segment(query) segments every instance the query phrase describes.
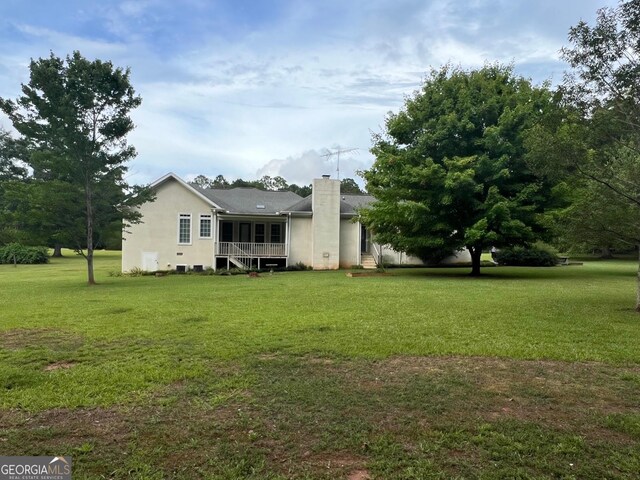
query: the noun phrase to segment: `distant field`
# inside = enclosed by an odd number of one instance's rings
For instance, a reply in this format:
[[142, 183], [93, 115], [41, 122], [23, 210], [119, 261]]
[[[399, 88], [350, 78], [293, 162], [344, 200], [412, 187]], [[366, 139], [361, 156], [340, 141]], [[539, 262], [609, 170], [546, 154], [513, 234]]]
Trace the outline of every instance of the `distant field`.
[[634, 312], [636, 264], [630, 260], [590, 261], [581, 266], [545, 268], [490, 268], [481, 279], [468, 278], [466, 269], [401, 269], [382, 277], [350, 278], [343, 272], [301, 272], [230, 276], [113, 277], [120, 267], [120, 253], [100, 252], [96, 260], [98, 287], [85, 286], [85, 260], [71, 254], [46, 266], [0, 266], [0, 452], [7, 455], [70, 454], [74, 460], [74, 478], [383, 478], [637, 478], [640, 467], [640, 316]]

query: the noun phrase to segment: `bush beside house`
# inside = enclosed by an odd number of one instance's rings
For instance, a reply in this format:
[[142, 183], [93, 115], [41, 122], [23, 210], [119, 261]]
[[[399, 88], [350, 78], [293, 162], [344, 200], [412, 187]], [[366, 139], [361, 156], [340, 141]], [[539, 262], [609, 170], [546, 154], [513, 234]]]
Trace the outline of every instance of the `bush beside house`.
[[535, 246], [527, 247], [517, 246], [499, 250], [496, 254], [495, 259], [499, 265], [514, 266], [537, 266], [544, 267], [555, 266], [559, 261], [558, 257], [554, 252]]
[[0, 264], [11, 264], [15, 263], [20, 264], [43, 264], [49, 262], [49, 256], [47, 247], [37, 246], [27, 246], [17, 243], [11, 243], [4, 246], [0, 247]]

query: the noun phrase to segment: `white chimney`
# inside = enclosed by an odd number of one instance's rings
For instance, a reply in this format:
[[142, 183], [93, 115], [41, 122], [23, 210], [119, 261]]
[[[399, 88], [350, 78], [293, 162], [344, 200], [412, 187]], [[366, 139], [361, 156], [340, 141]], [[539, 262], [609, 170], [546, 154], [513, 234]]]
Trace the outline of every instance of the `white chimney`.
[[330, 179], [328, 175], [323, 175], [322, 179], [314, 179], [312, 185], [312, 267], [317, 270], [330, 269], [339, 269], [340, 225], [340, 180]]

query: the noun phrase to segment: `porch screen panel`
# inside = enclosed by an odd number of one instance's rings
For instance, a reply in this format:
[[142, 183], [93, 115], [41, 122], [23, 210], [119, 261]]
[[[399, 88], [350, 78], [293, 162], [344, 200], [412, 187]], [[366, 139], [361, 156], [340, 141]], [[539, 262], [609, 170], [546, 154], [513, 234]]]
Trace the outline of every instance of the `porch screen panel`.
[[282, 243], [282, 224], [271, 224], [270, 238], [270, 242], [273, 243]]
[[239, 241], [242, 242], [251, 242], [251, 223], [240, 223], [239, 226]]
[[224, 221], [226, 222], [222, 222], [221, 226], [220, 235], [220, 241], [225, 242], [232, 242], [233, 240], [233, 224], [232, 222]]
[[260, 223], [256, 223], [258, 224], [255, 224], [255, 243], [265, 243], [265, 224]]

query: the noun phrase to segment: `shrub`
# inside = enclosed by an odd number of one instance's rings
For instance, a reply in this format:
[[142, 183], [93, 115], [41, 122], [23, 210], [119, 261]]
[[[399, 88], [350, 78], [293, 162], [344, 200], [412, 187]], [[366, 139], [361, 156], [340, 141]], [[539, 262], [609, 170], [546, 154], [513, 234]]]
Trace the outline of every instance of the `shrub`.
[[138, 267], [133, 267], [128, 273], [127, 271], [127, 276], [133, 277], [137, 277], [145, 275], [145, 271]]
[[551, 245], [541, 241], [537, 241], [533, 246], [535, 248], [539, 250], [545, 251], [552, 254], [553, 255], [558, 256], [560, 253], [558, 249]]
[[289, 265], [286, 269], [288, 271], [302, 271], [311, 270], [311, 266], [307, 266], [302, 262], [297, 262], [297, 263], [293, 265]]
[[42, 264], [49, 262], [48, 248], [39, 246], [27, 246], [17, 243], [11, 243], [4, 246], [0, 247], [0, 264], [13, 264], [14, 262], [18, 264]]
[[557, 255], [551, 251], [534, 246], [527, 247], [518, 246], [500, 249], [496, 254], [496, 260], [499, 265], [522, 266], [541, 266], [545, 267], [557, 265], [558, 261]]

